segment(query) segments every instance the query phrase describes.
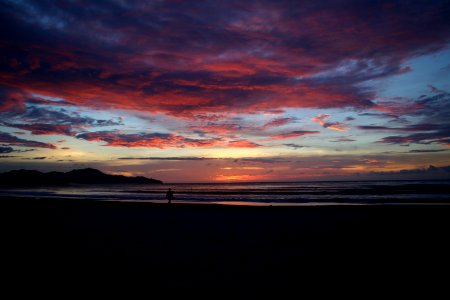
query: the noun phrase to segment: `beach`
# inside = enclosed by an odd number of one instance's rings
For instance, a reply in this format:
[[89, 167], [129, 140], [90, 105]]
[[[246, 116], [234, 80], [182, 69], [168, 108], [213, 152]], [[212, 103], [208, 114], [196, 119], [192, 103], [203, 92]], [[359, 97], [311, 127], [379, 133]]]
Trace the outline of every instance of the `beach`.
[[54, 278], [72, 276], [77, 273], [86, 278], [120, 277], [141, 274], [154, 287], [188, 288], [195, 286], [269, 286], [279, 287], [295, 285], [301, 278], [329, 279], [339, 275], [343, 268], [364, 276], [381, 269], [384, 279], [397, 276], [431, 276], [448, 265], [448, 255], [450, 248], [447, 244], [450, 206], [434, 205], [326, 206], [288, 207], [181, 204], [130, 203], [69, 199], [1, 198], [3, 251], [8, 258], [6, 268], [9, 274]]

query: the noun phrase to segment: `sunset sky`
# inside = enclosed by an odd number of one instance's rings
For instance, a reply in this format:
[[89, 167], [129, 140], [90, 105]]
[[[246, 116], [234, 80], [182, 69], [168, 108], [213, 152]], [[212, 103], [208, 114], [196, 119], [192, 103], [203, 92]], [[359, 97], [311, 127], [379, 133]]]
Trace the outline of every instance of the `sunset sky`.
[[94, 167], [108, 173], [146, 176], [170, 182], [292, 181], [299, 180], [370, 179], [450, 179], [450, 1], [175, 1], [0, 1], [0, 172], [16, 169], [35, 169], [43, 171], [66, 171], [76, 168]]

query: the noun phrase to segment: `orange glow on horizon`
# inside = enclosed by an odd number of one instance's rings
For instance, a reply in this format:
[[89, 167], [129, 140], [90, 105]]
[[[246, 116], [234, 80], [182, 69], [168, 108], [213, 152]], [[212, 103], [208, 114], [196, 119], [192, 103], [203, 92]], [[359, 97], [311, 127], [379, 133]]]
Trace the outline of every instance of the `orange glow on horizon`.
[[269, 174], [260, 174], [252, 175], [248, 174], [238, 175], [226, 175], [220, 174], [222, 175], [218, 175], [213, 179], [216, 181], [238, 181], [236, 182], [243, 181], [256, 181], [267, 180], [274, 177]]

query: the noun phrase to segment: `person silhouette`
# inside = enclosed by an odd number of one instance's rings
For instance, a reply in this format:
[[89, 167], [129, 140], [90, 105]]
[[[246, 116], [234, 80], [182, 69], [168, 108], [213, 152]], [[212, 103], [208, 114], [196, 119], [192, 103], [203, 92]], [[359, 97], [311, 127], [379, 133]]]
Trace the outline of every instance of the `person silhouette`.
[[174, 192], [170, 189], [172, 188], [169, 188], [166, 194], [166, 199], [167, 199], [169, 204], [170, 204], [173, 198], [173, 196]]

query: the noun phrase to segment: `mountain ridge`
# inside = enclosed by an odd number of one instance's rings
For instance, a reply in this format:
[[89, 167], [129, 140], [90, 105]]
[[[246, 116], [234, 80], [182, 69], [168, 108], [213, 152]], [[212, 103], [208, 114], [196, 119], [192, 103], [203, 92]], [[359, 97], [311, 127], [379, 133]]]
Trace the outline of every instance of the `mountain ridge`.
[[76, 169], [66, 172], [60, 172], [54, 171], [45, 173], [35, 170], [28, 170], [24, 169], [8, 171], [9, 172], [0, 173], [0, 186], [19, 186], [54, 185], [85, 184], [159, 184], [164, 182], [156, 179], [141, 176], [131, 177], [127, 176], [106, 174], [99, 170], [91, 168], [85, 168], [83, 169]]

